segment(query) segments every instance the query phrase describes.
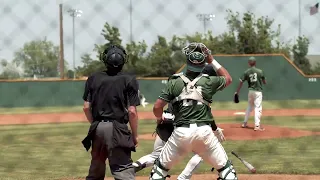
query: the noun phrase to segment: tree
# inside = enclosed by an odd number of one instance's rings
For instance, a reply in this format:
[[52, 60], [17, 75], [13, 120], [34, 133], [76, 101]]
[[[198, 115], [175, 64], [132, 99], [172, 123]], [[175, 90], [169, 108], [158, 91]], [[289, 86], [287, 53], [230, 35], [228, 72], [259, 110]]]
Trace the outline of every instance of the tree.
[[128, 57], [128, 61], [125, 65], [124, 67], [124, 71], [128, 71], [140, 76], [144, 76], [147, 73], [148, 69], [148, 62], [146, 57], [147, 55], [146, 50], [147, 52], [147, 46], [144, 40], [141, 42], [131, 42], [126, 45], [126, 50]]
[[119, 29], [110, 25], [106, 22], [103, 29], [101, 34], [107, 42], [105, 44], [101, 45], [99, 45], [95, 44], [94, 47], [95, 45], [94, 51], [98, 53], [97, 58], [99, 59], [100, 52], [101, 54], [105, 48], [111, 45], [117, 45], [121, 46], [122, 40], [120, 37], [120, 34]]
[[230, 10], [227, 10], [228, 15], [226, 18], [229, 29], [229, 32], [223, 34], [220, 38], [224, 45], [233, 51], [229, 52], [235, 53], [234, 49], [237, 49], [237, 53], [244, 54], [259, 54], [278, 53], [282, 53], [288, 56], [290, 51], [290, 46], [288, 43], [280, 42], [281, 29], [281, 25], [279, 23], [277, 30], [273, 31], [271, 28], [275, 20], [262, 16], [257, 18], [253, 13], [249, 12], [244, 13], [241, 19], [239, 12], [235, 13]]
[[2, 73], [0, 75], [0, 79], [17, 79], [21, 77], [21, 75], [18, 68], [14, 63], [10, 63], [3, 59], [1, 61]]
[[295, 45], [294, 45], [292, 49], [293, 53], [294, 61], [293, 61], [295, 65], [301, 69], [305, 74], [309, 74], [308, 75], [313, 73], [311, 69], [311, 65], [309, 61], [306, 57], [307, 53], [308, 54], [309, 41], [306, 37], [302, 36], [304, 37], [298, 37], [298, 38]]
[[[84, 54], [81, 58], [81, 63], [82, 61], [83, 65], [82, 67], [78, 66], [76, 69], [76, 74], [80, 76], [89, 76], [94, 72], [101, 71], [105, 69], [105, 67], [103, 63], [99, 61], [95, 60], [93, 60], [90, 56], [90, 54]], [[71, 73], [70, 71], [69, 73]]]
[[185, 56], [182, 55], [181, 50], [179, 52], [175, 51], [173, 51], [172, 46], [173, 48], [172, 43], [168, 43], [166, 39], [162, 36], [158, 36], [158, 41], [152, 46], [149, 54], [147, 58], [148, 58], [149, 66], [150, 69], [147, 75], [152, 77], [156, 76], [161, 77], [165, 77], [169, 76], [173, 74], [182, 66], [185, 59]]
[[[177, 71], [185, 62], [185, 56], [181, 51], [188, 43], [195, 42], [202, 42], [211, 50], [213, 54], [265, 54], [280, 53], [289, 57], [290, 51], [295, 50], [294, 54], [295, 64], [298, 66], [307, 74], [311, 72], [308, 63], [308, 59], [305, 57], [308, 50], [309, 43], [306, 38], [300, 37], [293, 48], [288, 42], [281, 42], [281, 25], [279, 24], [276, 29], [271, 29], [274, 25], [274, 20], [264, 16], [256, 17], [252, 12], [247, 12], [243, 14], [235, 13], [230, 10], [226, 10], [228, 14], [226, 18], [228, 30], [220, 35], [213, 35], [211, 31], [206, 32], [205, 34], [197, 32], [193, 34], [184, 35], [180, 36], [174, 35], [171, 39], [167, 39], [159, 35], [156, 42], [148, 47], [145, 41], [137, 42], [130, 42], [123, 45], [122, 42], [119, 29], [106, 23], [103, 28], [101, 34], [107, 42], [101, 45], [95, 45], [94, 51], [100, 54], [105, 48], [111, 44], [119, 45], [126, 48], [128, 56], [128, 62], [124, 67], [124, 71], [129, 71], [134, 72], [137, 76], [158, 77], [166, 77], [171, 75]], [[84, 65], [78, 68], [78, 72], [83, 75], [88, 75], [98, 70], [105, 68], [103, 64], [99, 61], [91, 59], [89, 55], [82, 57]]]
[[20, 66], [21, 65], [24, 71], [25, 75], [29, 77], [33, 77], [34, 75], [46, 77], [54, 77], [58, 76], [59, 49], [59, 47], [54, 45], [55, 44], [45, 38], [42, 40], [36, 40], [29, 42], [25, 43], [24, 46], [14, 53], [14, 58], [13, 62], [18, 66]]

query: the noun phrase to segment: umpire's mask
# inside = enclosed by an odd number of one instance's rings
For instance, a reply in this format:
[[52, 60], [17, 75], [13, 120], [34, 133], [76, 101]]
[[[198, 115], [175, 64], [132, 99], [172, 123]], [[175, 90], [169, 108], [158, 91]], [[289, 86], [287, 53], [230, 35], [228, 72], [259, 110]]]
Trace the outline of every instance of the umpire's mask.
[[127, 61], [127, 55], [124, 49], [115, 45], [111, 45], [100, 54], [100, 60], [104, 63], [108, 70], [115, 71], [121, 71], [123, 66]]

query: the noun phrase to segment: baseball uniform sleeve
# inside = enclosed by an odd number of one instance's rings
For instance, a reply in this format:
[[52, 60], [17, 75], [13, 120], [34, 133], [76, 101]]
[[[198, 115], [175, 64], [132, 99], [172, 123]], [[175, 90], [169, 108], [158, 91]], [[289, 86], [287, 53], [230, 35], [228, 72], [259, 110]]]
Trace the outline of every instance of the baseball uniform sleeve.
[[226, 85], [226, 78], [223, 76], [210, 76], [211, 86], [212, 90], [216, 92], [219, 91], [220, 91], [224, 89]]
[[239, 79], [241, 83], [242, 82], [246, 81], [246, 73], [244, 72], [240, 77]]
[[172, 80], [169, 80], [166, 85], [164, 89], [162, 91], [160, 96], [158, 97], [161, 99], [169, 103], [171, 101], [175, 98], [172, 92]]
[[266, 79], [263, 71], [261, 71], [261, 79], [264, 80]]
[[129, 106], [138, 106], [140, 105], [139, 90], [139, 85], [137, 79], [135, 77], [128, 83], [127, 90], [128, 96]]
[[82, 98], [84, 101], [91, 102], [91, 93], [92, 95], [91, 91], [92, 77], [91, 75], [87, 80], [85, 84], [85, 86], [84, 93]]

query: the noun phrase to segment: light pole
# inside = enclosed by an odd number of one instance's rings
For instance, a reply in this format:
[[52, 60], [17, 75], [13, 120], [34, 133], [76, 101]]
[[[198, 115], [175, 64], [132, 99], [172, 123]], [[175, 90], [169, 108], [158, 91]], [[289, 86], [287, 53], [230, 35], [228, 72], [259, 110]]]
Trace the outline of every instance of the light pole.
[[73, 72], [74, 74], [73, 76], [74, 80], [76, 76], [75, 73], [75, 18], [77, 17], [81, 17], [82, 13], [82, 11], [77, 9], [71, 9], [73, 8], [69, 9], [67, 10], [69, 11], [67, 11], [70, 15], [72, 18], [72, 29], [73, 33], [72, 31], [73, 37]]
[[210, 13], [208, 14], [197, 14], [196, 17], [201, 21], [203, 21], [204, 33], [205, 35], [206, 31], [206, 24], [208, 21], [212, 21], [215, 16], [215, 15]]

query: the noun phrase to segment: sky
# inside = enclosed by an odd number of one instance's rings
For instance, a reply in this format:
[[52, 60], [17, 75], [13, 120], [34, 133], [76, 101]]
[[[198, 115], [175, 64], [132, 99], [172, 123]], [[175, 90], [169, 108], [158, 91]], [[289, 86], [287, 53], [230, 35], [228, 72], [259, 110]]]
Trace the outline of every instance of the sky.
[[[13, 57], [13, 53], [23, 46], [24, 43], [37, 39], [46, 38], [59, 46], [59, 8], [58, 3], [62, 2], [64, 7], [64, 38], [65, 58], [68, 62], [69, 66], [72, 66], [73, 57], [72, 44], [72, 19], [66, 10], [72, 7], [83, 11], [82, 16], [75, 19], [75, 30], [76, 52], [75, 60], [76, 66], [81, 65], [81, 61], [80, 57], [85, 53], [93, 53], [94, 44], [103, 44], [104, 40], [101, 35], [101, 31], [105, 22], [117, 27], [120, 29], [121, 37], [124, 43], [130, 41], [130, 17], [129, 8], [130, 0], [16, 0], [0, 0], [1, 13], [0, 18], [0, 59], [6, 59], [10, 61]], [[227, 30], [226, 18], [226, 10], [230, 9], [235, 12], [243, 13], [249, 11], [253, 12], [257, 16], [267, 16], [274, 19], [274, 31], [279, 23], [281, 25], [282, 35], [281, 40], [286, 42], [295, 40], [299, 34], [299, 0], [190, 0], [131, 0], [133, 9], [132, 18], [132, 31], [134, 41], [140, 41], [145, 40], [148, 45], [151, 45], [159, 35], [169, 38], [173, 35], [180, 35], [191, 34], [204, 31], [203, 23], [197, 19], [197, 14], [214, 14], [215, 18], [206, 24], [206, 29], [212, 31], [214, 35], [219, 35]], [[309, 8], [318, 2], [314, 0], [301, 0], [301, 34], [307, 36], [310, 40], [309, 55], [320, 55], [320, 37], [318, 34], [320, 27], [320, 13], [313, 16], [309, 16]]]

